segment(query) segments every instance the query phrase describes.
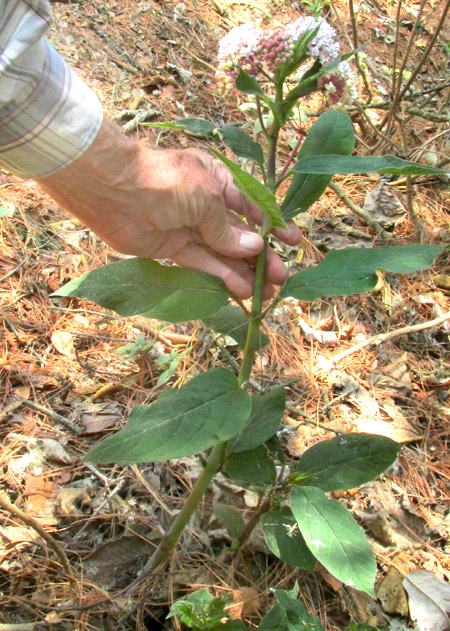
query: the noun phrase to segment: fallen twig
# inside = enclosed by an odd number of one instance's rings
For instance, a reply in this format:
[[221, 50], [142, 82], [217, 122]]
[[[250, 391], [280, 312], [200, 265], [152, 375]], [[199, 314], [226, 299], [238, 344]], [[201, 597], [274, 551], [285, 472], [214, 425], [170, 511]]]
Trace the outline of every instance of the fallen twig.
[[72, 431], [77, 435], [84, 431], [77, 424], [63, 416], [46, 407], [36, 403], [21, 396], [15, 393], [15, 397], [24, 405], [42, 414], [55, 421], [64, 425]]
[[325, 370], [331, 369], [336, 363], [362, 349], [373, 344], [378, 345], [385, 342], [400, 336], [411, 333], [424, 330], [438, 326], [450, 318], [450, 312], [447, 312], [442, 315], [428, 322], [426, 322], [415, 325], [406, 326], [390, 332], [373, 336], [340, 353], [333, 358], [322, 362], [320, 367]]
[[386, 239], [391, 239], [393, 236], [383, 229], [373, 218], [370, 214], [362, 208], [353, 203], [352, 201], [336, 183], [331, 181], [328, 186], [329, 186], [342, 202], [343, 202], [356, 214], [361, 217], [367, 222], [369, 226], [373, 227], [376, 232], [381, 236]]
[[25, 513], [20, 509], [9, 501], [5, 492], [0, 490], [0, 507], [34, 530], [48, 545], [55, 553], [58, 557], [65, 572], [71, 583], [78, 589], [78, 584], [72, 569], [65, 553], [61, 547], [42, 526], [39, 522], [29, 515]]

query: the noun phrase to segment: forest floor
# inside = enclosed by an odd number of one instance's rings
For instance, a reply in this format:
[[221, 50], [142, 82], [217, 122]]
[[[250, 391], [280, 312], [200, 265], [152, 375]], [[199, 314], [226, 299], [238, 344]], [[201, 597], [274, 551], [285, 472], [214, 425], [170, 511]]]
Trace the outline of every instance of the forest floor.
[[[174, 618], [164, 622], [171, 603], [193, 590], [208, 586], [215, 594], [232, 593], [236, 615], [255, 628], [273, 603], [272, 589], [291, 589], [297, 581], [303, 601], [329, 631], [346, 629], [350, 619], [398, 629], [411, 628], [407, 600], [400, 580], [416, 568], [450, 581], [450, 396], [450, 319], [415, 333], [405, 330], [393, 339], [353, 351], [327, 369], [324, 361], [352, 348], [361, 340], [430, 321], [450, 311], [450, 275], [448, 254], [441, 255], [432, 269], [409, 276], [383, 276], [377, 290], [365, 295], [303, 303], [285, 301], [270, 320], [270, 345], [259, 356], [252, 378], [262, 386], [285, 383], [291, 411], [284, 421], [287, 453], [292, 460], [313, 444], [340, 431], [384, 434], [404, 444], [399, 459], [387, 473], [360, 489], [338, 494], [369, 535], [378, 562], [376, 601], [342, 585], [320, 567], [309, 573], [284, 564], [270, 554], [257, 530], [245, 548], [232, 557], [226, 532], [210, 509], [212, 502], [231, 503], [247, 519], [256, 497], [223, 481], [215, 485], [167, 567], [143, 584], [132, 600], [139, 608], [127, 619], [131, 604], [122, 591], [133, 580], [199, 473], [193, 458], [141, 466], [93, 466], [82, 461], [90, 446], [124, 424], [132, 406], [155, 399], [164, 387], [160, 374], [171, 368], [167, 383], [175, 387], [214, 364], [226, 366], [238, 352], [199, 323], [168, 325], [139, 318], [123, 318], [82, 301], [50, 298], [50, 293], [84, 272], [120, 258], [91, 232], [69, 218], [34, 183], [0, 172], [0, 348], [0, 485], [18, 512], [0, 511], [0, 629], [181, 629]], [[162, 122], [184, 117], [198, 117], [219, 122], [245, 121], [242, 95], [220, 96], [214, 82], [218, 40], [233, 26], [251, 19], [268, 27], [294, 20], [301, 10], [310, 14], [313, 3], [260, 0], [185, 0], [52, 2], [55, 20], [50, 40], [100, 97], [106, 113], [142, 142], [163, 147], [206, 146], [200, 138], [138, 125], [136, 120]], [[435, 165], [448, 163], [450, 106], [450, 18], [412, 84], [415, 97], [402, 102], [402, 120], [392, 123], [383, 139], [373, 129], [385, 114], [391, 90], [397, 3], [384, 0], [360, 2], [356, 15], [358, 44], [365, 43], [367, 87], [358, 74], [360, 103], [379, 106], [351, 112], [361, 154], [392, 153]], [[328, 250], [350, 246], [450, 242], [450, 191], [448, 180], [428, 177], [382, 179], [374, 176], [339, 176], [334, 180], [356, 206], [353, 210], [330, 189], [299, 221], [304, 233], [299, 251], [278, 250], [299, 268], [319, 262]], [[417, 29], [412, 31], [420, 3], [408, 0], [401, 7], [397, 57], [401, 61], [409, 52], [404, 77], [411, 76], [431, 41], [443, 10], [440, 0], [427, 1]], [[340, 34], [344, 53], [354, 48], [348, 3], [338, 0], [318, 6]], [[69, 582], [61, 562], [67, 557], [75, 579]], [[39, 527], [51, 537], [46, 542]]]

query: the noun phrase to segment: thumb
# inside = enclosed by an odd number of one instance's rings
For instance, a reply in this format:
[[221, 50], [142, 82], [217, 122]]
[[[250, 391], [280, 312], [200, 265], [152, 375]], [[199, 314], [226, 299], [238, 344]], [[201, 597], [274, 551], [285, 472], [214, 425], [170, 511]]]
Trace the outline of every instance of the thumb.
[[253, 257], [259, 253], [264, 247], [264, 242], [261, 236], [254, 232], [234, 226], [230, 222], [229, 217], [226, 212], [219, 212], [209, 212], [199, 227], [200, 232], [206, 245], [214, 251], [223, 255], [234, 258], [244, 258]]

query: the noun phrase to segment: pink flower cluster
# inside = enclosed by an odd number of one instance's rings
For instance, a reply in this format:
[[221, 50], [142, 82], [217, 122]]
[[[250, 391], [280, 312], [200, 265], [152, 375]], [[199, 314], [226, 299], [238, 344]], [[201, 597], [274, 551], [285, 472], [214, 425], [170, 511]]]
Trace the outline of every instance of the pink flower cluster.
[[271, 31], [262, 32], [258, 41], [258, 57], [266, 66], [269, 72], [274, 72], [279, 64], [285, 61], [288, 61], [292, 54], [295, 42], [289, 34], [282, 31], [273, 30]]
[[[308, 52], [311, 59], [317, 59], [324, 65], [336, 59], [339, 53], [339, 43], [336, 39], [336, 32], [324, 18], [317, 22], [313, 17], [301, 17], [292, 23], [288, 24], [282, 29], [264, 31], [255, 27], [254, 23], [246, 23], [232, 29], [219, 43], [217, 81], [222, 92], [226, 92], [234, 83], [237, 73], [236, 67], [240, 66], [247, 74], [256, 75], [264, 71], [273, 75], [280, 64], [288, 61], [292, 56], [295, 44], [306, 32], [318, 29], [317, 33], [308, 46]], [[342, 63], [326, 77], [322, 77], [319, 85], [324, 91], [330, 104], [350, 102], [354, 78], [349, 66]]]
[[337, 67], [320, 77], [318, 81], [318, 85], [323, 91], [325, 95], [325, 100], [332, 106], [343, 106], [350, 105], [356, 100], [357, 96], [355, 84], [356, 84], [356, 78], [348, 62], [343, 60]]

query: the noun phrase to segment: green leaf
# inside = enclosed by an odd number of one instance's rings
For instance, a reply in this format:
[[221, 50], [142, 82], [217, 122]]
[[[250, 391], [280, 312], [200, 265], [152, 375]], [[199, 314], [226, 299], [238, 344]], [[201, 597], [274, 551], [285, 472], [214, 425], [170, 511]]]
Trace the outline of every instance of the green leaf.
[[286, 459], [284, 453], [284, 449], [279, 438], [277, 434], [274, 434], [272, 437], [265, 441], [265, 445], [274, 460], [279, 462], [282, 466], [286, 465]]
[[[239, 346], [243, 349], [245, 345], [248, 328], [248, 319], [244, 312], [238, 307], [228, 304], [212, 315], [202, 319], [206, 326], [223, 335], [229, 336], [235, 340]], [[270, 340], [264, 333], [260, 331], [259, 336], [259, 343], [256, 350], [263, 348], [269, 344]]]
[[[282, 112], [285, 116], [291, 110], [299, 98], [315, 91], [317, 84], [319, 78], [326, 74], [332, 74], [332, 70], [338, 67], [341, 62], [353, 56], [365, 47], [365, 43], [357, 48], [350, 52], [337, 58], [328, 64], [324, 65], [315, 63], [310, 70], [305, 73], [301, 79], [300, 83], [289, 91], [283, 102]], [[318, 71], [314, 72], [313, 73], [313, 69]]]
[[181, 131], [186, 131], [194, 135], [203, 137], [212, 136], [217, 127], [218, 126], [206, 120], [195, 118], [187, 118], [183, 119], [179, 119], [174, 121], [161, 123], [145, 123], [143, 126], [183, 130]]
[[375, 627], [371, 626], [366, 623], [358, 623], [353, 620], [352, 620], [347, 630], [348, 631], [388, 631], [386, 627], [382, 626], [379, 626]]
[[284, 590], [275, 590], [274, 594], [280, 606], [285, 610], [287, 617], [289, 631], [325, 631], [320, 621], [316, 616], [309, 614], [304, 604], [295, 598], [288, 592]]
[[[335, 154], [348, 155], [353, 151], [355, 142], [353, 127], [349, 116], [347, 112], [331, 109], [322, 114], [310, 129], [302, 145], [298, 155], [299, 160], [309, 156], [314, 156], [328, 154]], [[325, 175], [315, 175], [299, 173], [294, 176], [282, 205], [282, 215], [284, 219], [291, 219], [301, 212], [305, 212], [323, 193], [331, 180], [331, 176]]]
[[274, 594], [278, 602], [262, 620], [257, 631], [325, 631], [318, 617], [308, 613], [304, 604], [292, 596], [291, 593], [283, 590], [276, 590]]
[[328, 499], [323, 491], [314, 487], [303, 486], [293, 488], [290, 494], [290, 504], [298, 525], [307, 545], [314, 556], [337, 578], [348, 585], [372, 595], [377, 566], [372, 550], [363, 531], [346, 508], [335, 499]]
[[293, 51], [288, 62], [279, 64], [276, 74], [275, 79], [281, 78], [284, 79], [294, 72], [298, 67], [306, 61], [308, 54], [308, 45], [316, 36], [320, 28], [319, 23], [316, 27], [307, 31], [295, 42]]
[[289, 631], [289, 627], [286, 612], [282, 606], [277, 603], [262, 619], [258, 627], [258, 631]]
[[261, 524], [267, 545], [274, 555], [284, 561], [294, 566], [309, 570], [313, 570], [316, 563], [316, 559], [311, 553], [305, 542], [304, 538], [299, 530], [294, 516], [289, 507], [282, 507], [263, 514], [261, 520]]
[[[223, 626], [221, 621], [226, 617], [225, 606], [231, 602], [231, 596], [221, 597], [217, 598], [210, 594], [208, 589], [203, 589], [191, 594], [184, 600], [178, 601], [173, 604], [166, 618], [167, 619], [177, 615], [182, 623], [196, 631], [218, 631], [224, 627], [228, 631], [241, 631], [246, 628], [241, 621], [228, 620]], [[239, 622], [241, 625], [235, 625], [234, 622]]]
[[265, 446], [261, 445], [253, 449], [238, 453], [233, 453], [228, 457], [222, 470], [224, 474], [232, 479], [235, 483], [244, 488], [259, 491], [275, 484], [276, 480], [276, 470], [274, 462], [269, 456]]
[[250, 416], [243, 430], [230, 443], [228, 448], [234, 453], [238, 453], [252, 449], [264, 443], [274, 435], [278, 430], [284, 415], [285, 402], [286, 398], [284, 387], [273, 387], [263, 394], [252, 396], [252, 408]]
[[239, 72], [237, 77], [235, 81], [235, 86], [241, 93], [249, 95], [265, 95], [262, 89], [259, 85], [254, 76], [248, 74], [239, 66]]
[[116, 434], [107, 438], [93, 447], [86, 457], [86, 461], [98, 463], [110, 462], [120, 464], [161, 461], [189, 456], [208, 449], [219, 442], [227, 441], [238, 433], [246, 423], [251, 410], [251, 400], [249, 395], [239, 388], [237, 379], [233, 373], [223, 368], [219, 368], [196, 376], [178, 390], [166, 389], [163, 395], [153, 404], [136, 406], [131, 412], [127, 425]]
[[264, 185], [251, 175], [242, 169], [236, 164], [215, 150], [212, 150], [215, 156], [223, 162], [228, 167], [232, 174], [234, 182], [237, 187], [247, 198], [261, 209], [269, 218], [273, 227], [277, 227], [286, 228], [286, 224], [281, 216], [281, 212], [275, 196]]
[[214, 513], [218, 519], [225, 528], [232, 539], [237, 539], [245, 528], [245, 523], [241, 515], [237, 510], [226, 504], [220, 503], [216, 503], [214, 506]]
[[393, 155], [360, 157], [357, 156], [324, 155], [326, 156], [312, 156], [303, 158], [297, 162], [293, 169], [295, 172], [315, 174], [361, 174], [375, 172], [383, 174], [410, 175], [441, 175], [446, 173], [445, 171], [434, 167], [404, 160]]
[[164, 266], [154, 261], [141, 258], [132, 258], [107, 265], [93, 270], [70, 282], [53, 294], [55, 296], [74, 296], [92, 301], [123, 316], [141, 315], [166, 321], [174, 322], [204, 318], [216, 312], [228, 302], [227, 288], [220, 278], [204, 273], [172, 266]]
[[375, 478], [388, 468], [396, 460], [402, 446], [390, 439], [379, 435], [350, 433], [321, 442], [308, 449], [297, 464], [295, 470], [309, 476], [307, 484], [321, 489], [326, 492], [355, 488]]
[[373, 248], [350, 248], [332, 251], [318, 265], [299, 272], [288, 278], [280, 293], [280, 298], [292, 297], [305, 301], [311, 301], [324, 296], [343, 296], [372, 290], [377, 284], [376, 270], [380, 269], [393, 273], [405, 273], [423, 270], [429, 267], [437, 256], [444, 250], [446, 246], [432, 245], [413, 245]]
[[227, 125], [222, 127], [218, 130], [218, 134], [222, 137], [225, 144], [238, 156], [245, 159], [250, 159], [261, 165], [264, 163], [263, 151], [261, 145], [253, 140], [250, 136], [242, 130], [234, 125]]

